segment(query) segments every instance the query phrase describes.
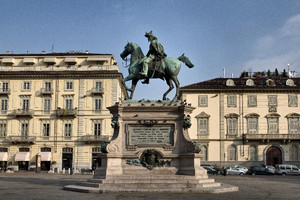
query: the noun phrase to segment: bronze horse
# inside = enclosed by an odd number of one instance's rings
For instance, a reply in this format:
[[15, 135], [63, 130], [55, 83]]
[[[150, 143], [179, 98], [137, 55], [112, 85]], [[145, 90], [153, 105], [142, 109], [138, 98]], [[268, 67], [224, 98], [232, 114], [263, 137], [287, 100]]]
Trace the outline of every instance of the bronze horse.
[[[163, 59], [164, 65], [163, 72], [153, 71], [154, 69], [149, 66], [148, 75], [149, 78], [158, 78], [165, 79], [169, 87], [169, 88], [163, 95], [163, 100], [167, 100], [166, 96], [174, 87], [172, 81], [176, 84], [176, 92], [175, 96], [172, 101], [178, 100], [179, 94], [179, 90], [180, 84], [177, 77], [181, 67], [180, 61], [184, 62], [189, 68], [195, 67], [186, 56], [182, 55], [176, 59], [174, 58], [167, 57]], [[138, 45], [131, 42], [128, 42], [123, 51], [120, 55], [123, 60], [129, 55], [131, 55], [130, 64], [128, 71], [129, 71], [129, 75], [124, 79], [123, 79], [122, 83], [126, 89], [126, 90], [131, 92], [129, 99], [132, 99], [133, 95], [137, 82], [141, 79], [146, 79], [139, 73], [142, 67], [139, 62], [144, 56], [144, 55], [141, 49]], [[128, 88], [125, 82], [131, 80], [132, 80], [132, 84], [131, 88]], [[156, 64], [151, 64], [154, 65]]]

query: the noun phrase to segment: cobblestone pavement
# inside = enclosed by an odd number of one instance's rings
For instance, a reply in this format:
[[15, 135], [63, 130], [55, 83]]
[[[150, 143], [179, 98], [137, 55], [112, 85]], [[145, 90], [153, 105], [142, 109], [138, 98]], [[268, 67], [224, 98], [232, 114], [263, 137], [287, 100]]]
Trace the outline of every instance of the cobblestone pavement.
[[54, 200], [58, 200], [62, 199], [67, 200], [105, 200], [159, 200], [168, 200], [211, 199], [254, 199], [258, 200], [265, 199], [300, 199], [300, 176], [247, 176], [210, 176], [218, 182], [234, 185], [240, 187], [238, 192], [219, 194], [193, 194], [151, 193], [131, 193], [99, 194], [82, 193], [67, 191], [63, 190], [63, 186], [82, 182], [93, 176], [91, 175], [81, 175], [77, 174], [73, 175], [61, 174], [53, 174], [25, 172], [23, 173], [6, 174], [0, 173], [0, 199], [13, 200], [29, 199], [32, 200], [41, 200], [45, 199]]

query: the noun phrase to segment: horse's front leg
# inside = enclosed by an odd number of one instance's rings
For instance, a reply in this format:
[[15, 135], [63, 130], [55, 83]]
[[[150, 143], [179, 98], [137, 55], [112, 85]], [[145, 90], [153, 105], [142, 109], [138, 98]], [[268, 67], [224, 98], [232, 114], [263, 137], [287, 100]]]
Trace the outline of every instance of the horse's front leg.
[[176, 93], [174, 99], [173, 97], [173, 101], [177, 101], [179, 96], [179, 90], [180, 84], [178, 80], [177, 76], [172, 76], [172, 80], [174, 81], [176, 88]]
[[168, 77], [167, 79], [166, 77], [166, 81], [169, 87], [169, 89], [165, 92], [163, 96], [163, 100], [164, 100], [168, 99], [166, 97], [169, 92], [174, 88], [172, 81], [172, 79]]
[[133, 94], [135, 90], [138, 80], [139, 79], [132, 79], [132, 84], [130, 98], [131, 100], [133, 98]]
[[127, 89], [125, 90], [132, 92], [132, 88], [128, 88], [125, 82], [126, 82], [133, 79], [135, 77], [131, 74], [129, 74], [126, 78], [122, 80], [122, 82], [123, 86]]

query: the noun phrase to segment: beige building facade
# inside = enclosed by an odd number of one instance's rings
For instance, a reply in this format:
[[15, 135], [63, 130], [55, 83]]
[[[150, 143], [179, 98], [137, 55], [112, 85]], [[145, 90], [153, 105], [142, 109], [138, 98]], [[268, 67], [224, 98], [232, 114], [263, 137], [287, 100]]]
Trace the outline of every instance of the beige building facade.
[[181, 99], [189, 103], [196, 108], [191, 115], [192, 126], [189, 132], [191, 138], [198, 141], [202, 146], [202, 164], [213, 164], [220, 167], [238, 164], [248, 166], [265, 164], [266, 165], [274, 165], [284, 163], [291, 163], [300, 166], [300, 135], [299, 126], [300, 110], [299, 106], [300, 78], [277, 78], [273, 79], [263, 78], [218, 78], [197, 83], [180, 88]]
[[42, 170], [59, 169], [86, 168], [90, 169], [101, 164], [98, 158], [101, 144], [111, 137], [113, 130], [111, 126], [111, 116], [106, 107], [111, 106], [123, 99], [126, 94], [121, 82], [123, 77], [119, 70], [117, 63], [113, 55], [109, 54], [77, 53], [72, 52], [66, 53], [16, 54], [7, 53], [0, 55], [0, 162], [1, 169], [12, 168], [16, 170], [28, 170], [36, 165], [36, 155], [41, 155]]

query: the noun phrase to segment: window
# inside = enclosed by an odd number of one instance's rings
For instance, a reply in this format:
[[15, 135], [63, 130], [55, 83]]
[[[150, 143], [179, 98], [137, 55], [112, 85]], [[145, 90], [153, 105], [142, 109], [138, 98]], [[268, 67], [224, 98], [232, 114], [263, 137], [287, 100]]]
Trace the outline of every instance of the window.
[[292, 145], [290, 149], [290, 161], [297, 161], [298, 159], [298, 147], [296, 145]]
[[64, 125], [64, 135], [65, 139], [71, 139], [72, 133], [72, 123], [70, 122], [65, 122]]
[[257, 105], [257, 96], [255, 95], [248, 95], [248, 107], [256, 107]]
[[237, 150], [236, 146], [232, 145], [230, 146], [229, 147], [229, 160], [232, 161], [236, 161], [237, 159]]
[[0, 137], [5, 137], [6, 136], [7, 128], [7, 124], [5, 120], [1, 120], [0, 123]]
[[198, 118], [198, 135], [207, 135], [208, 133], [208, 118]]
[[194, 118], [198, 119], [197, 120], [197, 134], [198, 136], [203, 135], [208, 135], [209, 133], [209, 127], [208, 122], [210, 117], [211, 116], [205, 113], [206, 112], [202, 112]]
[[298, 134], [299, 132], [299, 118], [288, 118], [288, 124], [289, 130], [289, 134]]
[[23, 84], [22, 90], [25, 91], [30, 91], [31, 87], [31, 85], [30, 81], [24, 81]]
[[277, 134], [279, 133], [278, 124], [278, 118], [268, 118], [268, 134]]
[[238, 131], [238, 127], [237, 118], [228, 118], [227, 121], [227, 129], [228, 135], [237, 135]]
[[49, 92], [49, 90], [50, 92], [52, 88], [51, 83], [52, 82], [46, 81], [48, 82], [44, 82], [45, 87], [45, 91]]
[[298, 107], [298, 100], [297, 95], [288, 95], [288, 106], [291, 107]]
[[100, 98], [95, 98], [94, 101], [94, 108], [95, 112], [97, 112], [101, 111], [101, 109], [102, 99]]
[[237, 102], [236, 95], [228, 95], [227, 98], [227, 106], [230, 107], [236, 107], [237, 106]]
[[65, 90], [70, 91], [72, 91], [74, 89], [73, 86], [73, 81], [65, 81]]
[[101, 91], [102, 89], [102, 82], [100, 81], [95, 81], [94, 85], [95, 83], [95, 90], [97, 91]]
[[226, 85], [229, 86], [235, 86], [234, 81], [232, 79], [228, 79], [226, 82]]
[[258, 156], [257, 149], [255, 146], [250, 146], [249, 149], [249, 160], [252, 161], [257, 161], [258, 160]]
[[28, 121], [24, 121], [22, 122], [21, 123], [21, 136], [28, 136], [29, 134], [29, 122]]
[[198, 107], [207, 107], [208, 105], [208, 96], [206, 95], [199, 95], [198, 98]]
[[9, 82], [2, 82], [2, 91], [5, 92], [9, 92]]
[[51, 110], [51, 99], [49, 98], [44, 98], [43, 105], [43, 111], [47, 113], [49, 113]]
[[286, 85], [291, 86], [297, 86], [293, 83], [295, 82], [291, 79], [289, 79], [286, 81]]
[[275, 95], [269, 95], [268, 98], [268, 102], [269, 106], [277, 106], [277, 96]]
[[94, 121], [93, 122], [94, 126], [94, 130], [93, 131], [95, 136], [100, 136], [101, 134], [101, 120], [96, 120]]
[[42, 129], [41, 133], [42, 131], [42, 136], [44, 139], [50, 136], [50, 122], [48, 121], [42, 121]]
[[257, 134], [258, 132], [258, 119], [256, 118], [249, 118], [247, 119], [248, 125], [248, 133], [251, 134]]
[[0, 106], [1, 112], [2, 114], [6, 114], [8, 110], [8, 99], [6, 98], [2, 98], [4, 99], [0, 99], [1, 106], [0, 104], [1, 108]]
[[207, 161], [208, 160], [207, 147], [205, 145], [201, 145], [201, 149], [200, 154], [202, 159], [200, 160], [204, 159], [203, 160]]
[[22, 109], [25, 110], [29, 110], [30, 108], [30, 99], [22, 99]]
[[49, 147], [42, 147], [41, 150], [41, 152], [51, 152], [51, 148]]
[[73, 98], [66, 98], [65, 101], [65, 108], [68, 109], [73, 109]]
[[254, 81], [252, 79], [248, 79], [246, 82], [246, 85], [249, 86], [254, 86]]

